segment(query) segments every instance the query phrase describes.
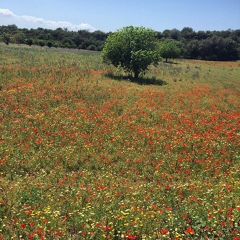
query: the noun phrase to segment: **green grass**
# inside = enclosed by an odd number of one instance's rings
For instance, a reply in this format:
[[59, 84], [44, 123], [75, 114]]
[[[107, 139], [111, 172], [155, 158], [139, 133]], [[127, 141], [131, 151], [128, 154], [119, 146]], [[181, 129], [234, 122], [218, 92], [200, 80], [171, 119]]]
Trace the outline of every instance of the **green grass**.
[[18, 46], [14, 45], [0, 45], [0, 83], [1, 87], [0, 95], [0, 239], [235, 239], [240, 239], [240, 191], [239, 118], [240, 62], [216, 62], [177, 60], [172, 64], [161, 63], [156, 67], [152, 67], [148, 73], [137, 82], [132, 80], [123, 72], [103, 64], [99, 54], [87, 54], [83, 52]]

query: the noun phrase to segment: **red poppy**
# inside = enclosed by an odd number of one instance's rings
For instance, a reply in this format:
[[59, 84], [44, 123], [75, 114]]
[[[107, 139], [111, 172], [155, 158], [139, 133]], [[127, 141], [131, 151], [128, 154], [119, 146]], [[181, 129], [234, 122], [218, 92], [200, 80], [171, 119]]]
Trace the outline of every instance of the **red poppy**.
[[103, 230], [106, 231], [112, 230], [112, 227], [110, 226], [103, 226]]
[[168, 231], [169, 230], [163, 229], [160, 230], [161, 234], [166, 234]]
[[124, 238], [131, 239], [137, 239], [138, 237], [138, 235], [132, 235], [128, 233], [126, 233], [125, 235], [124, 233]]
[[34, 222], [31, 222], [30, 225], [31, 226], [33, 227], [35, 225]]
[[20, 224], [20, 226], [22, 229], [26, 228], [26, 225], [24, 224]]
[[189, 226], [188, 227], [186, 230], [186, 233], [193, 234], [195, 233], [193, 229]]
[[29, 239], [34, 238], [35, 234], [36, 233], [32, 233], [28, 235], [28, 237]]

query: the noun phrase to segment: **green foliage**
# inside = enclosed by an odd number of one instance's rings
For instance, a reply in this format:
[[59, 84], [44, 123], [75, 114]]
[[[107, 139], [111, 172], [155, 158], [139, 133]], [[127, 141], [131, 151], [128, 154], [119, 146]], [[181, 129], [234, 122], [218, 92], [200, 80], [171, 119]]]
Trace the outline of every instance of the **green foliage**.
[[180, 55], [181, 51], [180, 49], [174, 41], [166, 41], [162, 43], [160, 43], [159, 51], [161, 56], [166, 59], [166, 63], [167, 62], [169, 58], [173, 58], [171, 59], [178, 58]]
[[17, 194], [19, 201], [22, 204], [26, 204], [35, 205], [36, 207], [37, 203], [41, 200], [41, 191], [37, 188], [33, 186], [31, 186], [26, 189], [19, 191]]
[[96, 47], [94, 45], [90, 45], [85, 49], [90, 50], [96, 50]]
[[[240, 60], [240, 29], [234, 30], [230, 29], [222, 31], [195, 31], [191, 28], [185, 26], [181, 31], [176, 29], [167, 29], [162, 32], [155, 32], [156, 36], [161, 42], [165, 41], [174, 40], [177, 45], [181, 50], [180, 58], [224, 61]], [[0, 26], [0, 40], [7, 44], [11, 43], [24, 44], [31, 46], [26, 39], [32, 39], [33, 43], [39, 45], [39, 41], [43, 41], [45, 46], [50, 40], [54, 47], [72, 48], [102, 51], [105, 41], [110, 33], [105, 33], [101, 31], [90, 32], [86, 30], [81, 30], [76, 32], [67, 30], [67, 29], [58, 28], [54, 30], [41, 28], [33, 29], [19, 28], [15, 25], [10, 25], [6, 26]]]
[[4, 42], [7, 46], [10, 42], [10, 35], [4, 32], [2, 36], [3, 43]]
[[47, 41], [47, 45], [50, 49], [51, 48], [53, 44], [52, 43], [50, 40], [48, 43]]
[[18, 44], [20, 44], [24, 43], [24, 35], [21, 33], [17, 33], [13, 35], [14, 42]]
[[27, 45], [31, 46], [33, 43], [32, 39], [26, 39], [25, 42]]
[[48, 42], [52, 42], [53, 46], [65, 47], [70, 48], [77, 48], [91, 49], [95, 46], [94, 50], [101, 51], [108, 34], [101, 31], [90, 32], [85, 30], [81, 30], [77, 32], [72, 31], [68, 31], [67, 29], [58, 28], [54, 30], [48, 29], [39, 28], [35, 29], [28, 29], [24, 28], [24, 29], [19, 28], [15, 25], [9, 25], [7, 26], [0, 26], [0, 35], [1, 41], [5, 42], [3, 38], [3, 34], [4, 32], [11, 37], [12, 35], [12, 42], [15, 43], [22, 44], [24, 43], [29, 45], [26, 39], [32, 39], [33, 42], [38, 44], [39, 41], [43, 41], [47, 44]]
[[207, 39], [203, 40], [199, 46], [198, 53], [199, 56], [208, 60], [218, 60], [223, 61], [227, 59], [228, 60], [235, 60], [238, 58], [237, 45], [237, 44], [233, 39], [229, 38], [225, 38], [217, 36], [214, 36]]
[[116, 67], [120, 67], [130, 74], [134, 73], [134, 77], [137, 79], [140, 74], [145, 72], [152, 63], [156, 64], [159, 60], [159, 56], [157, 52], [157, 43], [156, 34], [153, 30], [142, 27], [137, 27], [129, 26], [123, 28], [112, 34], [108, 36], [103, 49], [102, 55], [104, 62], [113, 64]]
[[45, 42], [43, 40], [39, 40], [37, 43], [37, 45], [41, 46], [41, 47], [45, 46]]

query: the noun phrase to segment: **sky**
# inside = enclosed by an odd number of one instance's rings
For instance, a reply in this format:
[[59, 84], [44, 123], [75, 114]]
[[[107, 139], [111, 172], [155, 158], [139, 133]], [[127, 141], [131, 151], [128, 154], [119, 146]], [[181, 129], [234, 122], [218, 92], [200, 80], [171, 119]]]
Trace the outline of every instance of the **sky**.
[[105, 32], [113, 32], [126, 26], [141, 26], [161, 32], [167, 29], [176, 29], [181, 30], [185, 27], [191, 27], [194, 31], [204, 30], [202, 31], [225, 30], [231, 29], [233, 30], [240, 29], [240, 0], [0, 0], [0, 26], [14, 24], [21, 28], [40, 28], [55, 29], [59, 27], [66, 28], [70, 31], [89, 30], [90, 32], [98, 30]]

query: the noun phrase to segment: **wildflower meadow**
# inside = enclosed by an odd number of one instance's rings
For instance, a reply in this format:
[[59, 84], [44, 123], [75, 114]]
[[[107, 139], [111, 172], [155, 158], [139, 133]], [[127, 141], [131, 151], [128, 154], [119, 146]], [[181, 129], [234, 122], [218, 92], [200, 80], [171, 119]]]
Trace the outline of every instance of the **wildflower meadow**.
[[152, 68], [137, 82], [130, 79], [120, 70], [103, 64], [99, 53], [91, 52], [1, 44], [0, 51], [0, 239], [97, 239], [142, 239], [183, 239], [240, 240], [240, 94], [240, 62], [220, 62], [189, 60], [180, 59], [170, 63], [160, 63]]

